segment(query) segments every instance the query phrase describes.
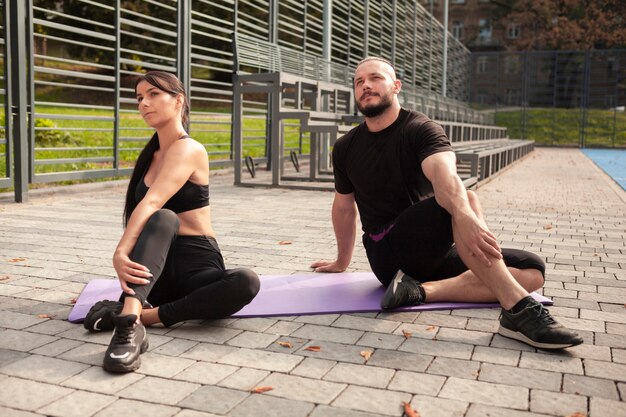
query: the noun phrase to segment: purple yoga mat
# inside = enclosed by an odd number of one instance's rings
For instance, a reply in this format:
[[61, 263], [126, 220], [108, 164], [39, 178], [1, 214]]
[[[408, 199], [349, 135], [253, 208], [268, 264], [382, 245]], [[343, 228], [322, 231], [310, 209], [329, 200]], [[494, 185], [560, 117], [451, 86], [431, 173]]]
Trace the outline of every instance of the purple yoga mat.
[[[385, 290], [371, 272], [346, 272], [335, 274], [310, 273], [298, 275], [273, 275], [261, 277], [261, 290], [252, 302], [232, 316], [240, 317], [279, 316], [381, 311], [379, 303]], [[68, 318], [72, 322], [79, 322], [83, 320], [90, 307], [98, 301], [104, 299], [115, 300], [119, 298], [121, 291], [118, 280], [96, 279], [89, 282], [81, 294]], [[498, 303], [478, 303], [436, 302], [415, 306], [397, 308], [392, 311], [412, 311], [479, 308], [488, 308], [499, 307]], [[553, 301], [536, 293], [531, 293], [533, 297], [545, 305], [552, 305]]]

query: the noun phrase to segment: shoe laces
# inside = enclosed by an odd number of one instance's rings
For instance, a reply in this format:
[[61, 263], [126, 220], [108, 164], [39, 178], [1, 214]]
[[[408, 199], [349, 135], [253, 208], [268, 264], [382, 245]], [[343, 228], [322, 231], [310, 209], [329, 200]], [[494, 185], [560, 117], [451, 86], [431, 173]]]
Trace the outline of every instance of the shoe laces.
[[533, 309], [537, 312], [537, 316], [538, 320], [545, 323], [549, 325], [555, 324], [557, 323], [555, 319], [550, 315], [549, 310], [542, 305], [543, 304], [538, 303], [537, 305], [533, 306]]
[[130, 343], [134, 334], [134, 330], [133, 326], [126, 326], [122, 327], [118, 326], [115, 330], [112, 342], [114, 344], [125, 344]]

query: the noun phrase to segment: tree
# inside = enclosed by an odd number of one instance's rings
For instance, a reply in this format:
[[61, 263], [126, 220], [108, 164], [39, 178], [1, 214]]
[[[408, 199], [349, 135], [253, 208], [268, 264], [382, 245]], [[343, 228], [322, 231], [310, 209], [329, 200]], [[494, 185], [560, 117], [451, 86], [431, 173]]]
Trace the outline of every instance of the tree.
[[505, 34], [516, 24], [519, 29], [519, 36], [514, 39], [507, 39], [506, 46], [508, 50], [581, 50], [621, 48], [626, 47], [626, 2], [621, 0], [495, 0], [494, 17], [495, 26]]

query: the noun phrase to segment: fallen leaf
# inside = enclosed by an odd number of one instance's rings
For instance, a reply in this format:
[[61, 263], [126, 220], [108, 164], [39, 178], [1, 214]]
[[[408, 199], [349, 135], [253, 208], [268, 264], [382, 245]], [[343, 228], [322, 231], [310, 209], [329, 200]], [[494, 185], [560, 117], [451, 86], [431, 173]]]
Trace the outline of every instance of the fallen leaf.
[[261, 393], [273, 390], [273, 387], [269, 386], [262, 386], [260, 387], [256, 387], [250, 391], [253, 393]]
[[277, 343], [281, 346], [287, 348], [291, 348], [293, 347], [291, 343], [287, 341], [278, 341]]
[[36, 317], [41, 318], [51, 318], [53, 317], [47, 314], [40, 314]]
[[545, 230], [549, 230], [553, 228], [552, 224], [546, 224], [548, 225], [544, 225], [543, 229]]
[[434, 331], [436, 330], [436, 326], [431, 325], [426, 327], [426, 331]]
[[319, 346], [309, 346], [303, 349], [309, 351], [317, 352], [321, 351], [321, 347]]
[[281, 245], [288, 245], [292, 244], [292, 241], [279, 241], [278, 244]]
[[405, 338], [407, 339], [411, 337], [412, 335], [412, 333], [407, 331], [403, 329], [402, 332]]
[[13, 259], [9, 259], [8, 262], [21, 262], [27, 260], [27, 258], [11, 258]]
[[416, 410], [412, 409], [412, 408], [409, 403], [405, 402], [402, 403], [402, 404], [404, 408], [404, 413], [406, 416], [407, 417], [420, 417], [420, 415]]
[[366, 350], [360, 352], [360, 355], [365, 358], [365, 359], [367, 362], [370, 358], [372, 354], [372, 351]]
[[73, 304], [75, 304], [77, 302], [77, 298], [72, 298], [70, 302]]
[[0, 276], [0, 281], [10, 280], [9, 279], [11, 278], [8, 276]]
[[586, 414], [580, 412], [576, 412], [574, 413], [567, 416], [568, 417], [586, 417]]

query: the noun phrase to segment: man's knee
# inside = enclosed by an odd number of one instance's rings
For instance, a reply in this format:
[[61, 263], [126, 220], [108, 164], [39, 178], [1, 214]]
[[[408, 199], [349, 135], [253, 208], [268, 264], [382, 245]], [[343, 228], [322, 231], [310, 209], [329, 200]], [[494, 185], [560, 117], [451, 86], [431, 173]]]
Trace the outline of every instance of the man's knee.
[[526, 286], [526, 290], [530, 292], [535, 291], [539, 289], [544, 285], [545, 279], [543, 273], [537, 269], [532, 268], [525, 271], [527, 275]]

